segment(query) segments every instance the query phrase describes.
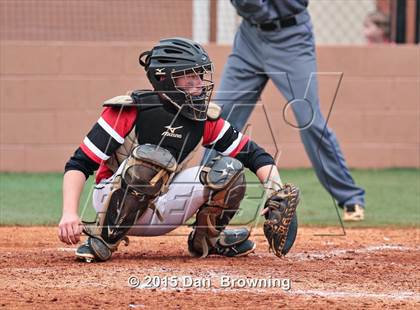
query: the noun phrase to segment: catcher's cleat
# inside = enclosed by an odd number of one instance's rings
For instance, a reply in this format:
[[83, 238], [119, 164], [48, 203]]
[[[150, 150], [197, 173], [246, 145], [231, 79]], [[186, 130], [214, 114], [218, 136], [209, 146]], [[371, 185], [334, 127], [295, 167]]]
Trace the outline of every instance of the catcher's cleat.
[[255, 243], [248, 239], [251, 233], [245, 228], [240, 228], [238, 229], [224, 230], [221, 234], [215, 246], [214, 250], [210, 252], [219, 255], [230, 257], [238, 257], [245, 256], [255, 251], [256, 245]]
[[215, 254], [228, 257], [242, 257], [254, 252], [256, 248], [256, 244], [252, 241], [250, 240], [246, 240], [241, 243], [226, 247], [219, 244], [216, 245], [215, 250]]
[[247, 255], [255, 251], [256, 246], [254, 242], [248, 240], [250, 233], [246, 228], [240, 228], [238, 229], [227, 229], [221, 232], [219, 236], [215, 238], [210, 240], [212, 245], [206, 243], [204, 244], [205, 252], [202, 253], [197, 251], [194, 247], [193, 242], [195, 235], [195, 231], [191, 232], [188, 239], [188, 248], [191, 255], [195, 257], [200, 257], [204, 258], [208, 255], [218, 255], [230, 257], [238, 257]]
[[75, 253], [76, 258], [79, 260], [84, 261], [89, 263], [94, 261], [95, 259], [95, 258], [94, 254], [89, 245], [87, 239], [83, 244], [78, 247]]
[[227, 247], [238, 244], [242, 243], [248, 239], [250, 235], [250, 233], [247, 228], [240, 228], [236, 229], [226, 229], [222, 231], [220, 235], [217, 243], [221, 246], [223, 247]]
[[344, 206], [344, 213], [343, 220], [346, 221], [360, 221], [364, 220], [364, 208], [357, 204], [353, 204], [355, 205], [350, 205]]

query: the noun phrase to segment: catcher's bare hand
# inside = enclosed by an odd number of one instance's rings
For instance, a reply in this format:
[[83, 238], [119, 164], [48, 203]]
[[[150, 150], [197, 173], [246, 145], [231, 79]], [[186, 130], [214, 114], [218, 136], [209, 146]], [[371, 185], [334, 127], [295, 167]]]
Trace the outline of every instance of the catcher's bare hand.
[[61, 241], [69, 245], [73, 244], [77, 244], [80, 240], [80, 236], [82, 232], [82, 227], [81, 222], [79, 216], [75, 213], [64, 213], [60, 221], [59, 225], [58, 236]]

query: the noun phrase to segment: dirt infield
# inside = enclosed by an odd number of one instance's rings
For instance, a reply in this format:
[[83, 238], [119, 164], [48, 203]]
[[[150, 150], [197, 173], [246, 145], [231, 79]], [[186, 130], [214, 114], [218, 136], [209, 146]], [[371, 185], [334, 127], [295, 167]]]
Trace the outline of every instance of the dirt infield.
[[[0, 281], [1, 291], [0, 306], [7, 308], [100, 308], [167, 309], [192, 308], [248, 308], [259, 309], [284, 307], [291, 308], [393, 308], [420, 308], [420, 256], [419, 229], [349, 229], [346, 237], [318, 236], [313, 235], [338, 231], [334, 228], [300, 228], [296, 245], [286, 259], [279, 259], [267, 251], [265, 240], [260, 230], [254, 231], [252, 239], [257, 241], [257, 251], [248, 257], [238, 258], [211, 257], [203, 260], [189, 257], [186, 247], [186, 227], [169, 236], [148, 238], [131, 238], [130, 247], [122, 246], [110, 262], [94, 264], [76, 262], [73, 255], [75, 247], [66, 247], [57, 240], [55, 227], [0, 227], [0, 260], [1, 266]], [[148, 280], [159, 287], [146, 287]]]

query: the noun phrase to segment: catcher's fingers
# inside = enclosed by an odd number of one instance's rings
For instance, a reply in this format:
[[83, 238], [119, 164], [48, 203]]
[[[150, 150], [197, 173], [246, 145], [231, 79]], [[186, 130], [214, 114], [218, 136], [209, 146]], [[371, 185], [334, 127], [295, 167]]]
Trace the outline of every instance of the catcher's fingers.
[[79, 225], [81, 223], [80, 219], [76, 213], [63, 213], [63, 215], [60, 221], [59, 226], [59, 238], [63, 243], [70, 244], [75, 244], [80, 240], [81, 228]]
[[77, 243], [80, 241], [80, 236], [82, 232], [82, 225], [81, 227], [80, 223], [76, 223], [74, 224], [73, 225], [74, 238], [76, 244]]
[[72, 240], [73, 236], [73, 228], [72, 230], [71, 224], [65, 224], [60, 226], [60, 235], [59, 237], [62, 242], [67, 244], [70, 245], [74, 243], [74, 240]]
[[61, 242], [64, 242], [64, 240], [62, 236], [63, 236], [62, 229], [62, 228], [60, 225], [58, 228], [58, 237]]
[[75, 235], [77, 231], [77, 230], [75, 231], [72, 224], [71, 224], [67, 226], [68, 240], [69, 242], [67, 243], [73, 245], [77, 243], [76, 241], [76, 237]]
[[64, 243], [69, 244], [67, 228], [66, 229], [66, 225], [62, 225], [60, 226], [60, 230], [59, 239]]

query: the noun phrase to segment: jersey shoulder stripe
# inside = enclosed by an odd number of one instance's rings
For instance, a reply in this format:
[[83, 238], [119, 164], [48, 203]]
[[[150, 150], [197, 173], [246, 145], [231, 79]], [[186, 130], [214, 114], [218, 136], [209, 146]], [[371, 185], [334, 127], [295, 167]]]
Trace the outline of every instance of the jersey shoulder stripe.
[[[213, 141], [217, 139], [220, 133], [227, 122], [221, 118], [218, 118], [220, 119], [214, 121], [212, 120], [208, 120], [205, 122], [203, 138], [203, 145], [210, 145], [214, 143]], [[227, 125], [229, 127], [230, 125], [231, 124]]]
[[223, 151], [222, 152], [223, 155], [230, 155], [239, 145], [241, 141], [243, 136], [242, 133], [238, 132], [236, 139], [233, 140], [228, 147], [228, 148]]
[[124, 143], [124, 139], [130, 132], [134, 126], [137, 115], [137, 110], [134, 108], [126, 108], [106, 107], [97, 122], [88, 133], [80, 146], [81, 150], [94, 162], [99, 163], [104, 160], [108, 160], [112, 154], [114, 152]]
[[100, 117], [97, 123], [113, 138], [119, 143], [121, 144], [124, 143], [124, 138], [107, 123], [103, 118], [104, 117]]
[[212, 141], [209, 142], [209, 144], [214, 144], [220, 140], [225, 134], [231, 126], [229, 122], [225, 121], [224, 120], [223, 126], [220, 131], [216, 138]]
[[86, 136], [83, 141], [82, 147], [83, 145], [85, 146], [94, 154], [99, 158], [102, 160], [106, 160], [110, 158], [110, 156], [109, 156], [100, 150], [90, 139]]
[[85, 155], [92, 161], [98, 164], [100, 164], [102, 161], [103, 160], [99, 157], [92, 151], [88, 148], [86, 144], [82, 142], [80, 146], [80, 148]]
[[126, 108], [128, 107], [123, 107], [119, 108], [115, 107], [106, 107], [103, 111], [101, 117], [107, 125], [121, 137], [123, 138], [127, 136], [133, 127], [137, 116], [137, 109], [134, 107]]
[[243, 135], [241, 140], [237, 147], [234, 149], [232, 151], [229, 155], [231, 157], [236, 157], [239, 153], [243, 151], [244, 146], [247, 144], [250, 139], [248, 136], [244, 135]]
[[114, 151], [120, 147], [122, 143], [116, 140], [106, 131], [97, 123], [96, 123], [89, 132], [86, 137], [91, 141], [99, 150], [107, 155], [111, 155]]
[[205, 125], [203, 144], [204, 146], [213, 148], [224, 155], [233, 157], [240, 152], [247, 142], [249, 138], [233, 128], [229, 122], [220, 118], [215, 121], [207, 121]]

